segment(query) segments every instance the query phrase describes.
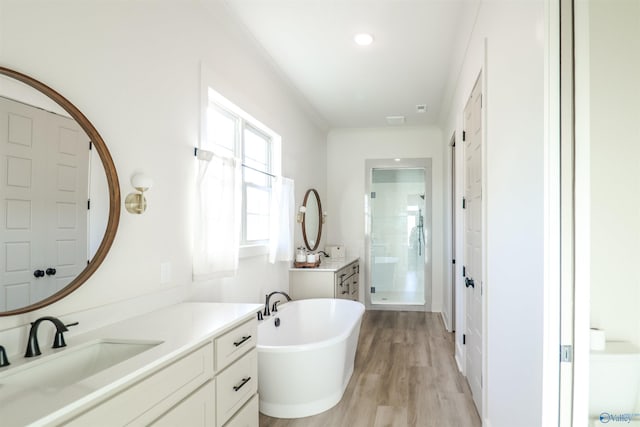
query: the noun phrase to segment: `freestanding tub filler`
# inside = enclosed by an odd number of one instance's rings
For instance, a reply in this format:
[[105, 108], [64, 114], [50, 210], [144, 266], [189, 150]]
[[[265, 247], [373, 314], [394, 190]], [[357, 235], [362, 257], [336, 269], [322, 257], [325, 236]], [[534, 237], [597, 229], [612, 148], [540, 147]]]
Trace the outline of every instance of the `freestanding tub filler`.
[[289, 302], [259, 324], [257, 345], [259, 370], [259, 410], [266, 415], [281, 418], [298, 418], [313, 415], [324, 411], [332, 407], [340, 401], [353, 372], [361, 321], [364, 311], [364, 305], [355, 301], [336, 299], [309, 299]]

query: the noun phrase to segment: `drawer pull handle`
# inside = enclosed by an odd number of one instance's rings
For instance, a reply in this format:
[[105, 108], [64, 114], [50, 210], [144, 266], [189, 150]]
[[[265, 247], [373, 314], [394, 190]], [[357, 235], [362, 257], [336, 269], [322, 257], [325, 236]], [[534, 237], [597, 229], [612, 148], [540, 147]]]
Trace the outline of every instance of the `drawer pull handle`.
[[252, 336], [250, 335], [246, 336], [243, 336], [241, 340], [239, 341], [233, 342], [234, 346], [238, 347], [244, 343], [248, 340], [252, 338]]
[[241, 382], [237, 385], [233, 387], [233, 389], [236, 393], [238, 391], [246, 384], [251, 380], [251, 377], [245, 377], [247, 378], [243, 378]]

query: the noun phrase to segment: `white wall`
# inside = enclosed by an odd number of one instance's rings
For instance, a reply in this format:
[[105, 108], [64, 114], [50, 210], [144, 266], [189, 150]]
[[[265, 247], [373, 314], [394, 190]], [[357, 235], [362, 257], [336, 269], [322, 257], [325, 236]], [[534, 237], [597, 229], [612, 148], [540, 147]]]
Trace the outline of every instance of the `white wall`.
[[[447, 138], [455, 131], [461, 142], [462, 112], [479, 72], [484, 71], [485, 156], [483, 200], [485, 204], [486, 254], [484, 286], [486, 302], [485, 313], [485, 348], [484, 387], [487, 391], [483, 416], [485, 424], [494, 427], [519, 425], [523, 427], [546, 425], [541, 418], [542, 384], [543, 294], [544, 190], [543, 186], [544, 146], [544, 0], [511, 1], [482, 2], [459, 77], [454, 75], [456, 87], [450, 109], [443, 122], [443, 131]], [[456, 305], [456, 357], [462, 361], [463, 308], [458, 301]], [[462, 189], [462, 167], [458, 167], [458, 189]], [[463, 260], [462, 245], [458, 244], [457, 260]], [[458, 295], [462, 297], [464, 286], [458, 280]], [[458, 165], [462, 165], [462, 150], [457, 150]], [[463, 263], [457, 261], [458, 277]], [[460, 192], [455, 200], [462, 200]]]
[[[329, 132], [327, 143], [327, 207], [328, 213], [326, 242], [330, 244], [341, 244], [345, 246], [348, 256], [359, 256], [363, 261], [365, 256], [365, 242], [364, 238], [365, 224], [364, 207], [365, 185], [365, 159], [418, 158], [432, 158], [432, 224], [433, 234], [432, 247], [433, 253], [432, 288], [432, 311], [442, 311], [442, 284], [444, 255], [443, 202], [443, 143], [441, 131], [436, 127], [390, 127], [388, 128], [354, 129], [336, 129]], [[362, 302], [365, 296], [364, 287], [368, 284], [363, 284], [360, 293]]]
[[[88, 2], [80, 0], [1, 0], [0, 5], [0, 64], [26, 73], [54, 88], [76, 105], [92, 122], [104, 138], [112, 154], [120, 180], [123, 199], [132, 189], [128, 181], [134, 172], [142, 170], [153, 178], [156, 184], [148, 193], [149, 209], [144, 215], [132, 216], [122, 209], [120, 226], [112, 248], [102, 266], [89, 281], [61, 302], [29, 314], [0, 319], [0, 331], [22, 325], [44, 314], [63, 316], [90, 308], [143, 296], [141, 301], [169, 291], [173, 300], [188, 298], [191, 281], [191, 250], [193, 191], [196, 164], [192, 152], [199, 138], [200, 68], [204, 62], [217, 77], [217, 90], [282, 136], [283, 154], [283, 174], [295, 179], [297, 204], [301, 202], [305, 188], [314, 187], [325, 197], [325, 133], [310, 117], [298, 96], [269, 63], [219, 2], [164, 0], [149, 2]], [[262, 256], [241, 260], [239, 276], [233, 280], [198, 287], [198, 297], [210, 299], [260, 302], [263, 289], [288, 288], [285, 263], [273, 266]], [[160, 263], [171, 264], [172, 277], [168, 284], [160, 285]], [[10, 354], [22, 352], [23, 342], [3, 342]], [[14, 331], [6, 334], [23, 341], [27, 327]], [[105, 316], [116, 318], [119, 314], [113, 309]]]
[[637, 245], [640, 240], [640, 183], [638, 170], [640, 155], [640, 145], [638, 128], [640, 89], [638, 78], [640, 74], [640, 28], [638, 24], [640, 5], [637, 1], [590, 1], [589, 47], [590, 65], [589, 69], [590, 123], [590, 147], [579, 145], [578, 150], [590, 150], [591, 220], [591, 326], [606, 330], [607, 340], [625, 340], [640, 345], [640, 315], [637, 308], [640, 303], [640, 279], [634, 268], [640, 264], [640, 252]]

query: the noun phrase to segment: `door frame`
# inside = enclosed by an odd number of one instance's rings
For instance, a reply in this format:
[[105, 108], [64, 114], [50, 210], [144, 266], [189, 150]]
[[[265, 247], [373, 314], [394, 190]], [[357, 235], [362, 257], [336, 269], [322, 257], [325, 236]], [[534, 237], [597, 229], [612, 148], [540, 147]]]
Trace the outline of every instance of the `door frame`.
[[559, 325], [558, 340], [560, 346], [570, 348], [569, 357], [559, 363], [558, 402], [558, 425], [579, 427], [588, 424], [589, 386], [590, 265], [590, 211], [590, 162], [589, 139], [590, 130], [589, 35], [589, 3], [570, 0], [560, 0], [559, 16], [560, 64], [559, 87], [560, 99], [558, 103], [560, 107], [559, 143], [560, 151], [559, 171], [560, 179], [560, 260]]
[[445, 323], [448, 328], [449, 332], [456, 332], [456, 307], [457, 267], [456, 263], [457, 239], [457, 232], [458, 222], [456, 206], [457, 193], [456, 180], [457, 169], [456, 166], [456, 136], [455, 132], [451, 136], [449, 145], [450, 147], [450, 194], [450, 234], [449, 238], [450, 246], [450, 258], [449, 281], [450, 285], [449, 294], [449, 307], [447, 307], [450, 318]]
[[[365, 306], [367, 310], [410, 311], [423, 311], [428, 312], [432, 311], [433, 297], [433, 255], [430, 263], [425, 263], [424, 276], [424, 288], [425, 304], [418, 304], [397, 305], [391, 304], [372, 304], [370, 291], [372, 278], [371, 251], [371, 201], [370, 197], [372, 176], [372, 169], [384, 169], [421, 168], [425, 170], [425, 192], [431, 196], [431, 227], [433, 227], [433, 159], [429, 157], [422, 158], [380, 159], [365, 159], [365, 192], [364, 196], [365, 232], [365, 238], [364, 281]], [[430, 243], [430, 250], [433, 254], [432, 235], [428, 239]], [[430, 175], [427, 180], [427, 170]]]
[[[487, 79], [484, 65], [479, 71], [470, 90], [462, 111], [462, 128], [463, 134], [461, 140], [464, 141], [464, 132], [466, 131], [465, 112], [477, 85], [480, 84], [480, 95], [481, 99], [480, 120], [481, 126], [480, 139], [480, 164], [481, 188], [480, 205], [481, 241], [480, 245], [482, 249], [480, 283], [481, 291], [481, 308], [480, 319], [481, 341], [480, 345], [481, 349], [480, 371], [481, 379], [481, 388], [480, 393], [481, 405], [477, 410], [482, 420], [487, 413], [487, 367], [488, 363], [487, 358], [487, 290], [488, 286], [487, 279], [487, 212], [486, 208], [487, 182], [487, 169], [486, 165], [487, 149], [487, 141], [486, 98]], [[460, 285], [460, 297], [462, 301], [463, 312], [461, 318], [463, 325], [459, 331], [466, 335], [468, 327], [466, 320], [470, 304], [468, 305], [466, 288], [462, 288], [462, 279]], [[462, 197], [466, 197], [466, 156], [464, 152], [466, 144], [462, 143], [461, 181]], [[461, 210], [462, 220], [459, 225], [462, 238], [462, 265], [467, 265], [469, 261], [465, 257], [465, 216], [461, 202]], [[463, 346], [463, 352], [461, 356], [465, 377], [468, 377], [467, 354], [467, 349]], [[487, 50], [485, 41], [485, 64]], [[474, 277], [477, 285], [478, 276]]]
[[[573, 19], [570, 12], [573, 0], [550, 0], [545, 3], [545, 60], [544, 81], [545, 105], [544, 152], [544, 245], [543, 320], [542, 419], [550, 425], [571, 426], [571, 402], [573, 390], [562, 385], [562, 375], [573, 377], [573, 364], [561, 363], [559, 357], [561, 341], [561, 317], [570, 315], [568, 308], [561, 309], [561, 293], [571, 289], [565, 285], [571, 281], [571, 270], [567, 268], [572, 258], [571, 220], [573, 215], [571, 174], [573, 165], [571, 160], [573, 147], [571, 131], [572, 114], [566, 107], [572, 105], [573, 41], [572, 37]], [[569, 405], [562, 404], [568, 399]]]

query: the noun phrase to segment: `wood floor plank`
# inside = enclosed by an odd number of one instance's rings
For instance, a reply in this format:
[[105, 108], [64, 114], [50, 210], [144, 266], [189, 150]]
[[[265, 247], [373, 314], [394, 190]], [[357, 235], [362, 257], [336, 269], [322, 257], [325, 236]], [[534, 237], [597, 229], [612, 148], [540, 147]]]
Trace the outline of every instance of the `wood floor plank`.
[[459, 372], [453, 355], [454, 349], [453, 335], [447, 332], [438, 313], [377, 311], [367, 311], [363, 318], [353, 375], [341, 401], [334, 407], [318, 415], [297, 419], [277, 419], [260, 414], [260, 427], [346, 427], [411, 426], [420, 427], [480, 427], [481, 423], [465, 379]]
[[374, 427], [405, 427], [407, 424], [407, 407], [379, 406], [376, 411]]

